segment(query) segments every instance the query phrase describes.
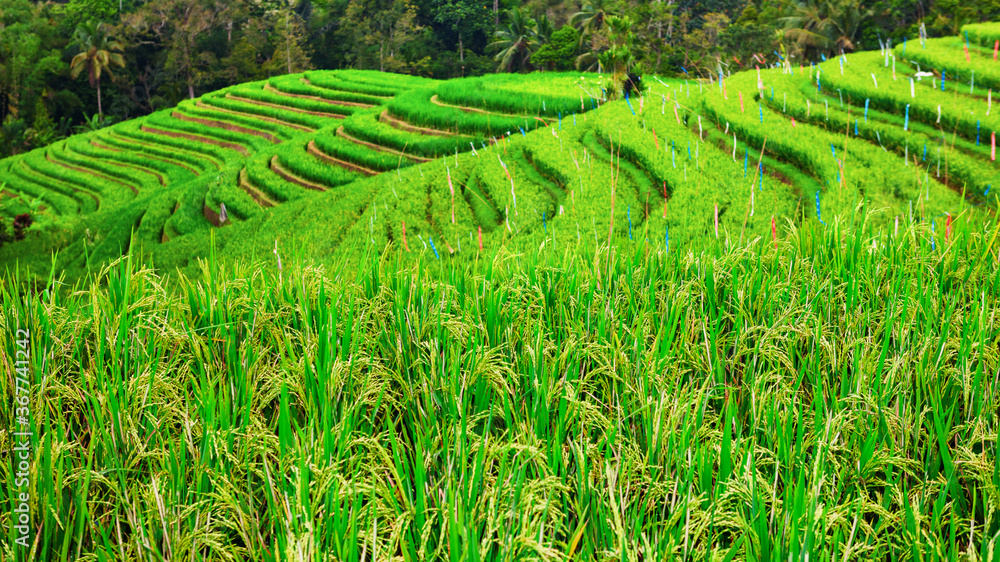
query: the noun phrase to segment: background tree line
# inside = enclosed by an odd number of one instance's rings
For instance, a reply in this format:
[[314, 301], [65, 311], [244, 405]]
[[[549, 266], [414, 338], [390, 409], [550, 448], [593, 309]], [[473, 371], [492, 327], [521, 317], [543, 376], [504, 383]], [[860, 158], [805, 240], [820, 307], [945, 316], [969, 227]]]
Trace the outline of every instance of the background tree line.
[[668, 75], [705, 76], [722, 68], [753, 67], [752, 56], [778, 51], [805, 61], [845, 51], [877, 48], [880, 41], [916, 37], [922, 23], [930, 36], [956, 34], [963, 24], [1000, 17], [1000, 0], [887, 0], [867, 3], [860, 0], [593, 0], [281, 0], [4, 0], [0, 5], [0, 157], [43, 146], [69, 134], [144, 115], [228, 85], [312, 69], [365, 68], [441, 78], [534, 70], [596, 70], [618, 75], [630, 71]]

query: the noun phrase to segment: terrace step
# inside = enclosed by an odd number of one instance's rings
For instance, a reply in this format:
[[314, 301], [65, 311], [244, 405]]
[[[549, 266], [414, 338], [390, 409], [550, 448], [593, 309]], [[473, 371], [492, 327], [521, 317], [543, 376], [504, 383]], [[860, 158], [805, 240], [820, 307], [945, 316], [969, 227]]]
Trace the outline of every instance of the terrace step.
[[[342, 119], [346, 117], [342, 114], [323, 112], [311, 111], [298, 108], [271, 103], [235, 95], [228, 92], [224, 98], [245, 103], [278, 109], [285, 111], [326, 118]], [[293, 126], [303, 128], [308, 128], [303, 126], [288, 124], [288, 126]], [[281, 121], [282, 125], [289, 122]], [[312, 131], [315, 129], [308, 129]]]
[[213, 145], [234, 150], [245, 156], [248, 155], [248, 150], [244, 146], [229, 142], [223, 141], [189, 133], [170, 131], [147, 126], [148, 125], [141, 125], [141, 130], [145, 132], [176, 138], [182, 138]]
[[[137, 170], [152, 175], [156, 177], [161, 186], [166, 186], [167, 183], [163, 175], [158, 172], [139, 165], [115, 161], [107, 158], [106, 163], [114, 165]], [[121, 153], [124, 151], [103, 146], [95, 140], [91, 140], [90, 144], [93, 146], [102, 150], [107, 150], [113, 152]], [[88, 156], [80, 153], [76, 153], [82, 156]]]
[[495, 115], [505, 117], [515, 117], [527, 119], [534, 119], [540, 121], [544, 126], [548, 126], [547, 121], [537, 116], [518, 114], [512, 114], [489, 111], [478, 108], [448, 104], [439, 100], [437, 94], [433, 94], [430, 99], [431, 103], [443, 107], [455, 109], [469, 113], [476, 113], [488, 115]]
[[432, 159], [411, 155], [375, 144], [358, 139], [347, 134], [344, 127], [340, 126], [337, 130], [337, 136], [343, 137], [344, 139], [377, 151], [383, 152], [406, 158], [411, 161], [421, 163], [430, 162]]
[[[143, 157], [186, 169], [196, 176], [200, 176], [199, 171], [185, 164], [167, 159], [151, 155], [140, 151], [135, 151]], [[96, 140], [92, 140], [91, 144], [96, 147], [105, 150], [116, 152], [125, 152], [124, 150], [105, 145]]]
[[[280, 96], [307, 99], [333, 105], [353, 107], [366, 108], [376, 107], [374, 105], [355, 102], [342, 101], [325, 98], [318, 96], [311, 96], [303, 94], [298, 94], [285, 92], [275, 88], [268, 83], [264, 85], [264, 90]], [[338, 114], [328, 113], [324, 113], [320, 115], [329, 116], [335, 118], [345, 118], [346, 116]]]
[[[315, 132], [315, 129], [281, 120], [252, 113], [241, 112], [206, 104], [202, 101], [198, 100], [195, 105], [201, 108], [208, 109], [225, 113], [272, 123], [304, 132], [309, 133]], [[285, 109], [283, 106], [275, 106], [271, 104], [264, 104], [243, 98], [234, 97], [227, 94], [226, 98], [246, 103], [256, 103], [263, 105]]]
[[[44, 183], [33, 179], [33, 177], [28, 177], [29, 181], [33, 181], [39, 185], [54, 184], [62, 186], [64, 189], [68, 189], [87, 197], [91, 198], [95, 204], [95, 211], [100, 209], [101, 201], [95, 194], [89, 191], [50, 175], [41, 170], [34, 168], [26, 159], [19, 162], [22, 169], [27, 170], [32, 176], [36, 176], [45, 180]], [[12, 165], [11, 171], [17, 173]], [[81, 213], [84, 207], [81, 204]]]
[[261, 191], [252, 185], [246, 175], [246, 168], [244, 167], [239, 174], [239, 186], [249, 195], [262, 207], [266, 208], [271, 207], [275, 207], [277, 204]]
[[381, 113], [379, 120], [397, 129], [404, 131], [430, 136], [452, 137], [467, 136], [452, 132], [413, 125], [399, 118], [390, 116], [388, 109]]
[[323, 161], [346, 169], [350, 171], [358, 172], [367, 176], [374, 176], [379, 174], [380, 172], [355, 164], [331, 156], [319, 150], [316, 146], [314, 141], [311, 140], [307, 146], [307, 152], [317, 158]]
[[135, 196], [139, 194], [138, 190], [135, 186], [105, 175], [93, 170], [68, 164], [53, 159], [49, 151], [46, 151], [45, 158], [50, 162], [82, 173], [86, 173], [102, 179], [102, 180], [116, 183], [131, 190]]
[[291, 182], [306, 188], [318, 191], [326, 191], [327, 187], [319, 185], [300, 178], [286, 170], [281, 166], [277, 155], [274, 155], [270, 161], [270, 167], [272, 171], [287, 181]]
[[177, 111], [171, 112], [171, 117], [183, 121], [201, 124], [208, 127], [221, 129], [259, 137], [269, 141], [275, 144], [280, 144], [282, 141], [272, 134], [244, 127], [223, 121], [219, 121], [189, 116]]

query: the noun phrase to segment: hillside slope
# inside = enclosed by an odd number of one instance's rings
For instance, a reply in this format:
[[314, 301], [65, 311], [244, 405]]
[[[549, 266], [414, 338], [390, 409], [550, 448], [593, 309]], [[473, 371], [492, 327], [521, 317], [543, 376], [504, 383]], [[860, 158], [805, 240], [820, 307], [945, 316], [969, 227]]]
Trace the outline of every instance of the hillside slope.
[[[161, 269], [190, 268], [210, 249], [230, 258], [266, 255], [278, 244], [323, 261], [327, 255], [387, 249], [458, 259], [505, 245], [550, 243], [588, 247], [601, 242], [698, 243], [734, 237], [779, 235], [779, 229], [853, 214], [859, 206], [886, 210], [884, 221], [939, 221], [945, 214], [984, 217], [983, 204], [998, 174], [993, 147], [997, 116], [988, 112], [995, 70], [986, 48], [976, 47], [966, 63], [960, 40], [949, 38], [839, 57], [813, 67], [782, 63], [705, 82], [647, 77], [645, 96], [603, 104], [603, 76], [542, 73], [437, 81], [365, 71], [316, 71], [223, 89], [165, 111], [1, 161], [3, 214], [16, 215], [34, 203], [39, 221], [27, 239], [0, 249], [0, 268], [19, 263], [36, 275], [48, 272], [53, 262], [72, 277], [139, 245]], [[935, 75], [911, 82], [919, 70]], [[229, 220], [219, 224], [223, 203]]]

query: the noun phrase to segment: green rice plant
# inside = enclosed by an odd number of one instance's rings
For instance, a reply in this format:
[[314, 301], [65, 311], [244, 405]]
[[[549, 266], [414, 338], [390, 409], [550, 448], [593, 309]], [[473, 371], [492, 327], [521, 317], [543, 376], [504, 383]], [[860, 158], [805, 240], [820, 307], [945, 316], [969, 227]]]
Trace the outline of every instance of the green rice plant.
[[324, 162], [307, 152], [306, 147], [306, 142], [301, 141], [297, 143], [286, 143], [277, 150], [277, 154], [282, 167], [302, 179], [332, 188], [353, 182], [363, 176], [359, 173], [350, 171], [338, 166]]
[[[783, 115], [755, 103], [756, 91], [755, 74], [745, 73], [727, 79], [728, 101], [717, 88], [706, 92], [702, 99], [703, 107], [719, 126], [729, 122], [731, 131], [759, 146], [767, 139], [767, 152], [804, 169], [814, 170], [815, 176], [827, 186], [823, 199], [828, 210], [833, 214], [850, 213], [857, 203], [859, 193], [870, 206], [889, 208], [895, 213], [909, 212], [910, 202], [917, 207], [913, 212], [926, 218], [946, 211], [957, 212], [961, 205], [959, 196], [937, 181], [929, 167], [906, 166], [895, 156], [867, 142], [842, 133], [837, 135], [806, 124], [794, 125]], [[840, 188], [843, 183], [840, 169], [845, 145], [850, 159], [845, 169], [847, 189]], [[738, 96], [740, 92], [747, 94], [744, 111], [740, 111]], [[779, 71], [767, 70], [765, 76], [780, 75]], [[825, 106], [814, 110], [825, 112]], [[838, 149], [841, 159], [837, 158]]]
[[[828, 112], [810, 112], [805, 101], [810, 97], [815, 105], [819, 100], [814, 94], [815, 90], [808, 87], [796, 89], [793, 81], [783, 76], [772, 78], [772, 84], [778, 87], [782, 97], [780, 102], [776, 99], [764, 100], [776, 112], [780, 109], [787, 115], [834, 132], [847, 131], [853, 137], [861, 136], [871, 143], [891, 149], [899, 156], [906, 157], [910, 164], [914, 161], [935, 163], [939, 150], [943, 156], [944, 164], [941, 169], [944, 176], [939, 176], [936, 168], [933, 173], [937, 177], [944, 177], [955, 186], [968, 188], [969, 195], [980, 202], [985, 202], [982, 192], [994, 183], [1000, 184], [1000, 171], [989, 165], [990, 149], [986, 146], [977, 147], [964, 139], [949, 139], [942, 136], [942, 132], [912, 119], [908, 123], [897, 115], [874, 110], [869, 110], [868, 119], [864, 119], [864, 104], [859, 102], [858, 98], [849, 99], [847, 109], [854, 112], [853, 118], [848, 116], [848, 112], [840, 107], [836, 96], [827, 95], [824, 99], [831, 105]], [[929, 152], [927, 157], [921, 151], [924, 146], [928, 146]], [[952, 143], [957, 143], [960, 150], [953, 150]], [[907, 131], [902, 130], [905, 125], [909, 125]], [[804, 96], [803, 89], [809, 90]], [[857, 126], [857, 135], [853, 132]]]
[[443, 82], [438, 80], [419, 76], [389, 73], [371, 70], [346, 69], [336, 71], [335, 76], [340, 79], [348, 81], [374, 85], [391, 89], [406, 88], [432, 87]]
[[78, 168], [86, 174], [91, 174], [94, 178], [94, 184], [116, 180], [131, 189], [155, 189], [161, 186], [153, 173], [133, 168], [121, 166], [102, 160], [88, 157], [78, 153], [70, 147], [70, 140], [48, 147], [47, 156], [57, 162]]
[[306, 72], [305, 77], [311, 84], [321, 88], [356, 93], [375, 97], [388, 98], [411, 88], [401, 85], [391, 86], [387, 84], [376, 84], [366, 80], [346, 80], [340, 78], [339, 73], [317, 72]]
[[[208, 231], [211, 227], [211, 223], [206, 220], [204, 214], [205, 197], [209, 186], [206, 180], [189, 184], [179, 191], [176, 203], [176, 209], [165, 224], [165, 228], [170, 234], [172, 238], [200, 232]], [[194, 250], [199, 246], [195, 244]]]
[[128, 185], [114, 181], [101, 181], [97, 176], [64, 166], [49, 158], [50, 147], [33, 151], [24, 157], [23, 164], [35, 173], [70, 185], [77, 189], [97, 195], [102, 205], [115, 206], [130, 201], [136, 196]]
[[1000, 39], [1000, 23], [994, 22], [982, 22], [984, 23], [965, 24], [961, 29], [963, 37], [966, 33], [972, 43], [988, 47], [993, 48], [996, 40]]
[[373, 170], [384, 172], [407, 166], [413, 164], [408, 159], [395, 155], [370, 149], [335, 135], [333, 131], [317, 134], [313, 140], [320, 151], [335, 158]]
[[274, 152], [260, 154], [246, 161], [246, 170], [247, 176], [252, 185], [257, 188], [276, 201], [281, 202], [294, 200], [305, 196], [307, 192], [302, 186], [286, 181], [272, 170], [270, 166]]
[[[228, 98], [223, 95], [216, 96], [208, 95], [199, 99], [205, 104], [227, 110], [249, 115], [258, 115], [271, 119], [275, 119], [290, 124], [313, 129], [318, 129], [328, 125], [333, 121], [334, 117], [326, 118], [311, 114], [285, 110], [280, 108], [245, 102], [234, 99]], [[234, 92], [228, 92], [234, 95], [239, 95]], [[299, 131], [300, 134], [308, 131]]]
[[180, 168], [185, 171], [189, 177], [195, 177], [205, 172], [218, 170], [211, 159], [203, 157], [199, 158], [190, 153], [183, 153], [160, 146], [110, 132], [100, 135], [95, 139], [102, 145], [114, 150], [130, 152], [133, 157], [141, 155], [147, 160], [155, 160], [174, 168], [174, 174], [180, 173], [175, 169]]
[[897, 57], [919, 63], [923, 70], [936, 69], [940, 79], [940, 71], [945, 71], [945, 81], [946, 89], [967, 94], [973, 75], [976, 84], [995, 89], [1000, 88], [1000, 72], [996, 68], [996, 64], [992, 59], [992, 43], [989, 49], [969, 49], [969, 62], [963, 50], [964, 39], [948, 37], [937, 39], [928, 39], [926, 48], [908, 49], [904, 57], [900, 47], [893, 51]]
[[470, 142], [481, 145], [485, 140], [481, 137], [458, 136], [450, 137], [424, 135], [400, 130], [378, 120], [380, 115], [368, 113], [359, 113], [344, 120], [343, 125], [346, 132], [356, 138], [409, 154], [432, 158], [453, 154], [457, 151], [465, 151], [471, 149]]
[[431, 102], [431, 97], [435, 95], [434, 91], [429, 89], [418, 89], [399, 94], [386, 104], [391, 115], [399, 117], [412, 124], [447, 131], [465, 134], [480, 135], [487, 137], [497, 137], [507, 134], [517, 134], [522, 128], [527, 132], [543, 125], [538, 119], [524, 118], [462, 111], [456, 108], [437, 105]]
[[[73, 291], [20, 291], [27, 281], [16, 272], [0, 288], [0, 325], [31, 330], [32, 513], [38, 526], [33, 557], [48, 559], [156, 557], [283, 560], [298, 547], [331, 554], [342, 560], [463, 558], [488, 561], [531, 559], [885, 559], [989, 557], [994, 547], [997, 494], [995, 432], [999, 272], [980, 261], [994, 259], [995, 227], [956, 221], [952, 238], [932, 249], [930, 227], [911, 223], [891, 234], [863, 215], [852, 229], [839, 222], [795, 229], [775, 247], [768, 240], [668, 252], [644, 244], [582, 256], [545, 246], [504, 250], [457, 268], [411, 240], [411, 251], [366, 249], [351, 257], [318, 246], [277, 245], [283, 268], [272, 253], [247, 261], [253, 239], [232, 228], [217, 229], [206, 259], [195, 264], [197, 278], [175, 275], [172, 284], [133, 254], [97, 270]], [[371, 206], [371, 189], [325, 192], [336, 241], [380, 223], [359, 224]], [[130, 515], [149, 543], [115, 531]], [[6, 338], [3, 353], [15, 358], [18, 338]], [[0, 377], [0, 391], [15, 395], [15, 381]], [[0, 555], [13, 559], [14, 541], [4, 540]], [[14, 490], [14, 471], [5, 471], [2, 484]], [[312, 201], [289, 202], [300, 216]], [[180, 238], [157, 250], [167, 252], [187, 243]], [[10, 402], [0, 412], [15, 420]]]
[[[269, 79], [268, 83], [278, 90], [284, 92], [311, 96], [333, 101], [356, 103], [371, 105], [381, 105], [386, 99], [353, 92], [319, 87], [302, 81], [303, 77], [300, 74], [282, 77]], [[324, 104], [325, 109], [331, 112], [343, 107], [345, 115], [356, 111], [348, 106], [338, 106], [331, 104]], [[257, 97], [267, 92], [251, 92], [246, 96], [261, 99]], [[284, 102], [289, 104], [298, 102]], [[302, 100], [306, 103], [310, 100]], [[322, 103], [313, 99], [317, 103]]]
[[594, 84], [600, 82], [595, 74], [565, 73], [552, 73], [546, 72], [527, 75], [493, 75], [449, 80], [441, 83], [436, 89], [439, 99], [445, 103], [519, 115], [542, 115], [556, 118], [560, 113], [568, 120], [573, 114], [592, 110], [599, 101], [592, 96], [600, 96], [601, 88]]
[[[291, 139], [300, 134], [301, 131], [276, 123], [254, 118], [254, 117], [216, 111], [207, 107], [190, 104], [186, 105], [182, 102], [175, 111], [174, 116], [178, 113], [188, 116], [222, 123], [226, 125], [232, 124], [240, 128], [247, 129], [254, 132], [249, 134], [256, 136], [257, 131], [275, 139], [274, 144]], [[219, 127], [207, 125], [211, 128], [224, 130], [236, 136], [247, 136], [247, 133], [239, 130], [230, 130]]]
[[313, 95], [317, 93], [308, 88], [317, 89], [300, 82], [292, 82], [279, 78], [266, 83], [262, 82], [242, 85], [219, 91], [216, 97], [223, 97], [228, 94], [241, 98], [256, 101], [267, 104], [317, 113], [334, 118], [340, 115], [348, 115], [354, 112], [354, 108], [345, 105], [341, 105], [320, 99], [314, 99], [283, 95], [284, 88], [269, 89], [268, 85], [275, 81], [292, 85], [297, 84], [306, 87], [305, 95], [313, 97], [323, 97]]
[[165, 231], [165, 223], [172, 213], [176, 202], [176, 193], [172, 191], [164, 191], [153, 196], [145, 206], [145, 211], [136, 230], [136, 235], [141, 242], [151, 247], [161, 243], [162, 237]]
[[[264, 150], [274, 144], [257, 136], [235, 133], [218, 127], [211, 127], [198, 123], [174, 118], [168, 113], [155, 113], [146, 118], [145, 124], [151, 127], [177, 133], [195, 135], [223, 143], [233, 144], [249, 151]], [[233, 150], [233, 157], [241, 156], [239, 151], [223, 146], [222, 150]], [[191, 147], [193, 142], [183, 138], [186, 146]], [[207, 145], [211, 143], [201, 143]]]
[[[903, 79], [892, 81], [891, 70], [887, 70], [877, 53], [859, 53], [845, 69], [845, 75], [841, 76], [836, 61], [829, 61], [820, 66], [824, 69], [822, 82], [829, 91], [841, 90], [852, 98], [871, 99], [870, 106], [890, 113], [903, 114], [909, 104], [910, 119], [932, 124], [938, 124], [938, 105], [941, 109], [940, 125], [946, 132], [955, 130], [966, 138], [975, 140], [979, 122], [981, 131], [1000, 129], [1000, 123], [995, 115], [986, 116], [975, 110], [981, 109], [985, 114], [985, 103], [959, 96], [956, 92], [945, 92], [923, 89], [916, 98], [911, 96], [909, 80]], [[878, 83], [876, 88], [870, 73], [875, 73]], [[903, 73], [910, 71], [899, 66], [896, 71]]]
[[11, 164], [4, 172], [5, 189], [16, 191], [24, 197], [41, 200], [58, 215], [65, 215], [92, 212], [96, 207], [92, 200], [89, 205], [81, 195], [71, 188], [32, 174], [29, 168], [24, 167], [23, 158], [11, 163]]
[[[170, 182], [182, 182], [190, 180], [196, 177], [191, 171], [178, 165], [145, 156], [141, 153], [130, 150], [123, 150], [107, 149], [100, 135], [84, 136], [78, 135], [67, 140], [67, 146], [76, 154], [97, 160], [101, 160], [113, 165], [117, 165], [125, 170], [133, 169], [140, 173], [157, 176], [163, 180], [163, 184]], [[96, 142], [102, 146], [96, 146], [93, 142]]]
[[192, 143], [186, 140], [144, 132], [138, 122], [127, 122], [110, 130], [106, 138], [108, 142], [119, 148], [128, 148], [171, 160], [182, 162], [198, 170], [220, 170], [227, 157], [225, 149], [211, 145], [205, 145], [197, 146], [197, 150], [192, 150]]
[[155, 114], [146, 118], [146, 125], [171, 132], [195, 135], [221, 143], [224, 146], [214, 145], [210, 143], [193, 144], [191, 140], [183, 139], [188, 147], [194, 146], [209, 145], [233, 152], [230, 158], [241, 157], [243, 153], [224, 145], [229, 144], [240, 147], [250, 152], [267, 149], [274, 146], [274, 143], [256, 136], [233, 132], [217, 127], [209, 127], [200, 123], [175, 118], [168, 114]]

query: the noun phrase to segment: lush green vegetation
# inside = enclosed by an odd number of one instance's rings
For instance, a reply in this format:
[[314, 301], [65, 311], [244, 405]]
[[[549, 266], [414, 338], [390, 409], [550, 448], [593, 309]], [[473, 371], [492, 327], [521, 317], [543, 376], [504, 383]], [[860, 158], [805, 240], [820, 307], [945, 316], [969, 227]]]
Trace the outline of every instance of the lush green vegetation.
[[[30, 328], [34, 375], [32, 477], [40, 558], [61, 560], [77, 551], [112, 558], [296, 559], [296, 552], [325, 552], [339, 559], [617, 559], [718, 558], [755, 560], [797, 558], [900, 559], [990, 557], [997, 528], [996, 373], [999, 368], [995, 229], [958, 218], [947, 241], [943, 230], [907, 222], [896, 234], [859, 215], [853, 222], [797, 229], [774, 248], [768, 239], [692, 252], [651, 242], [580, 256], [551, 246], [518, 256], [503, 252], [469, 265], [447, 265], [427, 254], [412, 265], [402, 254], [370, 251], [355, 261], [331, 260], [329, 269], [316, 269], [311, 248], [279, 244], [278, 256], [251, 262], [211, 257], [202, 263], [203, 279], [163, 279], [130, 257], [103, 270], [74, 293], [17, 294], [18, 278], [7, 278], [0, 295], [4, 328]], [[17, 345], [8, 337], [4, 352], [13, 357]], [[12, 539], [0, 548], [12, 560]], [[11, 420], [10, 401], [0, 409]]]
[[[36, 559], [323, 559], [584, 560], [991, 559], [998, 535], [997, 372], [997, 180], [990, 90], [953, 82], [918, 56], [964, 57], [964, 42], [948, 38], [835, 57], [815, 66], [787, 64], [703, 80], [644, 75], [644, 91], [624, 99], [604, 73], [545, 73], [438, 80], [361, 70], [308, 71], [228, 87], [144, 117], [77, 135], [0, 160], [0, 223], [19, 226], [0, 229], [0, 321], [5, 333], [31, 328], [33, 360], [31, 495]], [[0, 559], [14, 558], [11, 509], [3, 510]], [[994, 64], [977, 38], [969, 71]], [[0, 403], [1, 432], [13, 426], [12, 401]], [[5, 463], [0, 478], [13, 491], [15, 475]], [[911, 83], [918, 65], [937, 74]], [[0, 377], [0, 390], [13, 396], [12, 379]], [[12, 336], [0, 357], [14, 357]], [[616, 49], [635, 42], [616, 34]]]

